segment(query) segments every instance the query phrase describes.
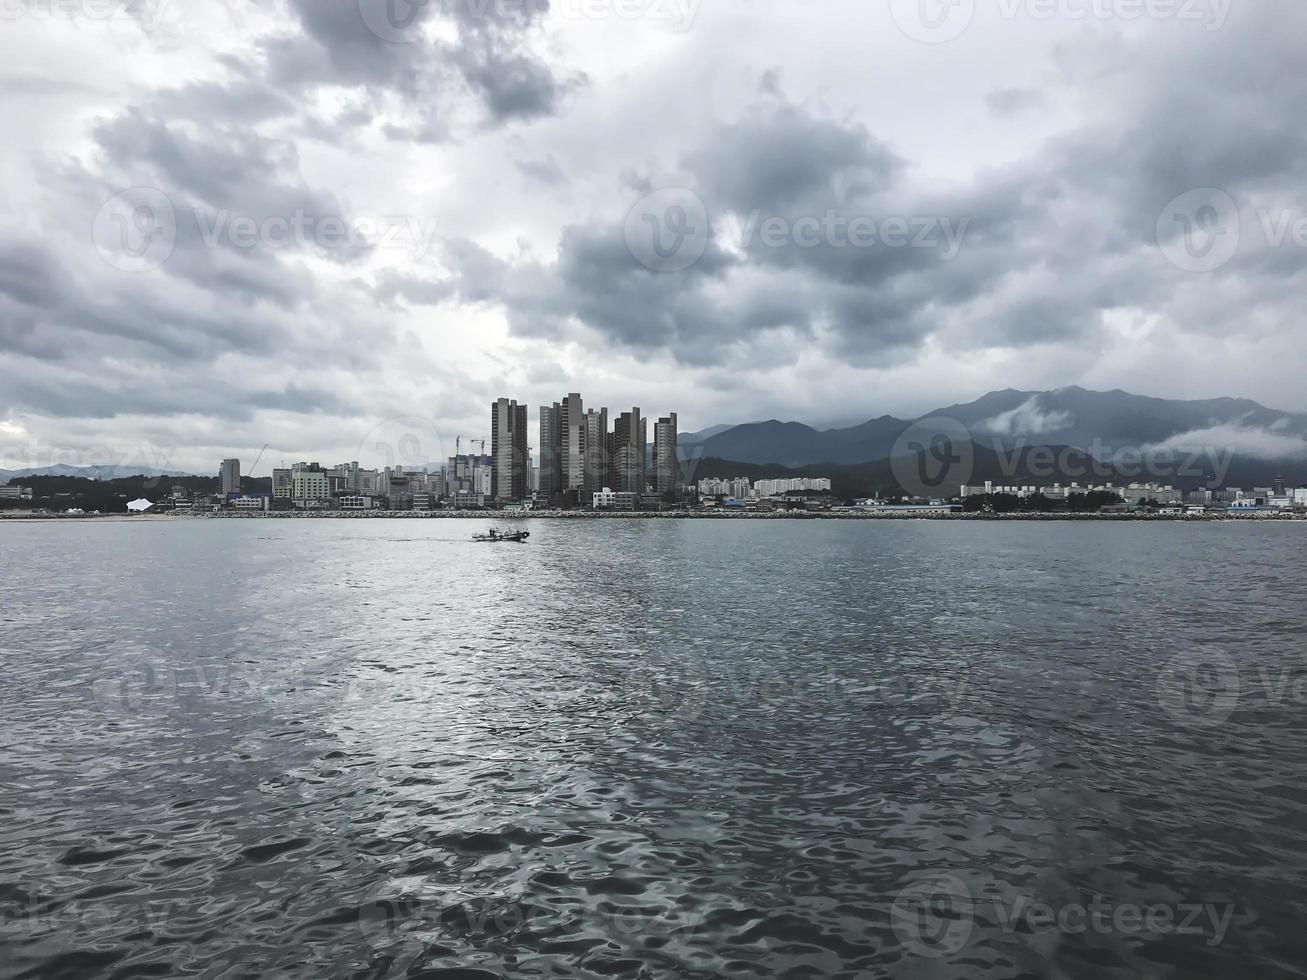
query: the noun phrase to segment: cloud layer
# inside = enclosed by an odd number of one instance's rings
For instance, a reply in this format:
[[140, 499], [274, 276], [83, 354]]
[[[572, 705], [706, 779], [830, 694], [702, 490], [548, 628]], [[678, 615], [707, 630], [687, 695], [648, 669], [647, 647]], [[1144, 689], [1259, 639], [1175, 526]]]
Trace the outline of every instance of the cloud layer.
[[[1039, 16], [1019, 4], [977, 13], [955, 36], [929, 35], [877, 5], [838, 3], [821, 9], [601, 4], [278, 0], [266, 4], [161, 2], [51, 13], [50, 4], [11, 5], [0, 41], [11, 135], [0, 155], [0, 421], [7, 462], [61, 453], [71, 463], [115, 445], [167, 447], [175, 465], [205, 468], [223, 455], [348, 456], [389, 419], [416, 417], [443, 442], [486, 436], [488, 400], [504, 393], [538, 404], [579, 389], [594, 401], [681, 413], [687, 429], [773, 415], [831, 424], [919, 411], [1000, 388], [1117, 387], [1166, 396], [1248, 396], [1290, 411], [1304, 409], [1297, 369], [1307, 349], [1297, 321], [1307, 264], [1307, 132], [1296, 120], [1307, 91], [1307, 65], [1299, 55], [1307, 11], [1290, 3], [1238, 7], [1203, 21], [1166, 18]], [[993, 421], [1006, 435], [1057, 426], [1032, 404]]]

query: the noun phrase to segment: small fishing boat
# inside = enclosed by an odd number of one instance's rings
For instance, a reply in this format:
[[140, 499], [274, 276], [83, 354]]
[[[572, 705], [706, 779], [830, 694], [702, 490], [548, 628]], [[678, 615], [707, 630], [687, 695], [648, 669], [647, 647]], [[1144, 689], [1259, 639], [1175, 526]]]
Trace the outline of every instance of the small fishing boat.
[[529, 532], [525, 531], [519, 531], [503, 532], [492, 529], [489, 533], [473, 534], [473, 540], [480, 542], [524, 542], [529, 536]]

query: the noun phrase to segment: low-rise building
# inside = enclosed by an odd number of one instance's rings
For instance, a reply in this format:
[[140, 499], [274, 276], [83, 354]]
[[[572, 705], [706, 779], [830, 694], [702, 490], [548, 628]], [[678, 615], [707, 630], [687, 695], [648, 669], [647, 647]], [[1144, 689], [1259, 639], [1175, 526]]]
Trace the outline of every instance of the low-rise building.
[[327, 474], [323, 472], [304, 469], [295, 471], [292, 480], [292, 497], [297, 506], [316, 508], [323, 506], [331, 500], [330, 484]]
[[783, 479], [757, 480], [753, 486], [753, 494], [760, 498], [776, 496], [791, 492], [829, 492], [833, 488], [830, 478], [791, 478]]

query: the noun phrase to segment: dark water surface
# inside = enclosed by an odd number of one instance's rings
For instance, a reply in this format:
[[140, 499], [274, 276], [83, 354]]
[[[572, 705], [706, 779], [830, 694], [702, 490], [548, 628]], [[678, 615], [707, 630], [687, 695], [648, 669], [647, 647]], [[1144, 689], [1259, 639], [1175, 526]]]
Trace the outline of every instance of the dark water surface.
[[0, 976], [719, 977], [1266, 977], [1307, 975], [1307, 525], [532, 521], [529, 545], [473, 545], [471, 521], [206, 521], [0, 524]]

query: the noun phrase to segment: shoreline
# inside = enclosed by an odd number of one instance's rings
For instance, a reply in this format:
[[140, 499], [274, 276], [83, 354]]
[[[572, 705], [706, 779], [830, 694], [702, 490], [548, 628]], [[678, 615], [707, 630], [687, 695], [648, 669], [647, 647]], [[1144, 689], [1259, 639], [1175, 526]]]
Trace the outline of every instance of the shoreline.
[[1293, 513], [1174, 515], [1146, 514], [1042, 513], [1029, 512], [948, 514], [819, 512], [737, 513], [542, 511], [519, 512], [489, 511], [332, 511], [246, 512], [68, 515], [0, 512], [0, 521], [112, 521], [153, 522], [183, 520], [454, 520], [525, 521], [550, 519], [571, 520], [636, 520], [777, 521], [933, 521], [938, 522], [1051, 521], [1211, 523], [1220, 522], [1305, 522], [1307, 516]]

